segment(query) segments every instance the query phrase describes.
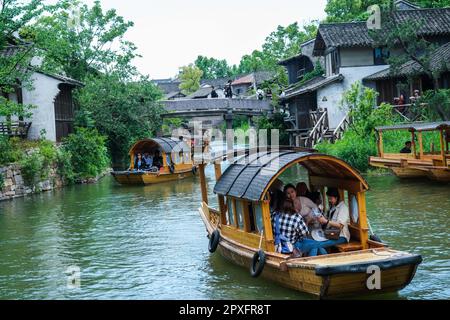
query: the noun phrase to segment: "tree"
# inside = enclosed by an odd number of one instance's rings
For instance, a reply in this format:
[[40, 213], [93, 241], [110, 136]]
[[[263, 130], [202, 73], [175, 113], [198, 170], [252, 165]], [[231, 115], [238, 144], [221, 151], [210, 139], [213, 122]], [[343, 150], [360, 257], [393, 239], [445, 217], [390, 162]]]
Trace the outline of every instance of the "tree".
[[128, 29], [133, 26], [133, 22], [127, 21], [113, 9], [107, 11], [103, 10], [99, 0], [95, 1], [92, 7], [81, 3], [77, 0], [60, 0], [56, 5], [49, 7], [51, 15], [42, 17], [32, 26], [23, 31], [23, 36], [36, 43], [39, 48], [44, 59], [42, 68], [52, 72], [65, 74], [70, 77], [83, 81], [91, 74], [95, 74], [115, 72], [121, 72], [122, 76], [130, 78], [138, 74], [130, 62], [137, 56], [135, 44], [125, 40], [124, 36]]
[[[341, 22], [364, 21], [370, 16], [367, 12], [369, 7], [372, 5], [378, 5], [383, 9], [388, 9], [393, 7], [393, 0], [328, 0], [325, 10], [327, 14], [326, 22]], [[450, 7], [450, 0], [410, 0], [408, 1], [422, 8], [435, 8]]]
[[181, 83], [179, 86], [183, 93], [187, 95], [192, 93], [196, 91], [200, 88], [200, 81], [203, 75], [203, 71], [193, 64], [190, 65], [182, 67], [181, 66], [179, 76]]
[[378, 93], [374, 89], [363, 86], [361, 82], [359, 81], [352, 84], [351, 88], [345, 92], [341, 101], [341, 106], [347, 113], [351, 121], [350, 128], [358, 135], [362, 138], [374, 135], [374, 130], [376, 126], [387, 125], [391, 123], [392, 119], [392, 110], [390, 106], [385, 104], [375, 109], [375, 106]]
[[193, 64], [197, 67], [203, 72], [203, 79], [215, 79], [233, 76], [234, 72], [233, 68], [229, 66], [226, 60], [219, 60], [211, 57], [211, 58], [199, 55]]
[[134, 142], [140, 139], [155, 136], [157, 132], [161, 127], [162, 121], [160, 116], [163, 110], [157, 101], [161, 98], [161, 93], [158, 89], [149, 79], [142, 77], [137, 81], [131, 82], [122, 80], [121, 74], [113, 73], [100, 76], [91, 76], [87, 79], [85, 87], [78, 94], [78, 99], [83, 110], [88, 111], [100, 134], [107, 136], [108, 145], [114, 162], [117, 163], [121, 162], [127, 154], [129, 149]]
[[[438, 66], [434, 62], [432, 58], [438, 46], [434, 43], [430, 42], [424, 37], [421, 36], [417, 33], [424, 21], [416, 20], [410, 20], [398, 22], [392, 18], [390, 11], [385, 11], [382, 17], [383, 24], [381, 30], [372, 31], [371, 35], [377, 45], [386, 47], [391, 52], [397, 53], [392, 55], [386, 60], [390, 65], [390, 72], [394, 75], [402, 71], [406, 63], [412, 63], [416, 66], [411, 68], [408, 75], [410, 81], [424, 75], [433, 80], [433, 90], [436, 94], [439, 89], [439, 80], [443, 72], [449, 71], [450, 69], [448, 62], [444, 62]], [[431, 105], [442, 120], [446, 120], [450, 117], [445, 111], [443, 106], [438, 104]]]
[[21, 105], [4, 97], [3, 94], [13, 93], [18, 86], [29, 87], [33, 86], [30, 78], [31, 72], [29, 66], [34, 50], [33, 44], [25, 43], [16, 37], [18, 32], [44, 11], [44, 6], [40, 0], [33, 0], [27, 3], [20, 0], [0, 0], [0, 52], [7, 50], [7, 54], [0, 54], [0, 116], [10, 117], [14, 115], [21, 117], [28, 116], [32, 105]]
[[267, 36], [261, 50], [255, 50], [249, 55], [244, 55], [241, 60], [238, 69], [238, 73], [247, 73], [265, 70], [269, 70], [276, 71], [283, 68], [277, 64], [281, 60], [296, 55], [300, 53], [300, 45], [305, 42], [315, 37], [317, 30], [318, 23], [315, 21], [300, 28], [297, 22], [291, 24], [285, 27], [279, 25], [277, 29]]

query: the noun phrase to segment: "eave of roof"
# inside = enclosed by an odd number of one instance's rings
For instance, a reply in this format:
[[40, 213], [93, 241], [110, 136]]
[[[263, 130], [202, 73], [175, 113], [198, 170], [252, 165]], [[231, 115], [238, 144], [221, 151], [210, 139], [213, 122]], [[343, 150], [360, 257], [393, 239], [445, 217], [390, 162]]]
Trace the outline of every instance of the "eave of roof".
[[[331, 47], [344, 47], [367, 46], [372, 46], [374, 42], [370, 36], [367, 27], [366, 21], [359, 21], [357, 22], [335, 23], [325, 23], [320, 25], [316, 38], [314, 49], [314, 55], [323, 55], [326, 48]], [[417, 21], [423, 21], [416, 33], [421, 36], [429, 36], [446, 35], [450, 34], [450, 8], [428, 8], [426, 9], [396, 10], [392, 12], [392, 18], [399, 23], [403, 23], [410, 20]], [[318, 46], [323, 40], [325, 47]]]
[[366, 190], [370, 187], [358, 171], [342, 160], [334, 157], [316, 153], [305, 152], [285, 151], [277, 152], [261, 152], [247, 156], [238, 160], [229, 166], [215, 185], [214, 192], [220, 195], [228, 196], [243, 199], [250, 201], [261, 201], [265, 193], [271, 182], [279, 176], [282, 172], [296, 163], [300, 163], [313, 175], [341, 179], [349, 179], [361, 183], [361, 190]]
[[334, 75], [326, 78], [322, 76], [317, 77], [310, 80], [301, 86], [287, 91], [284, 97], [281, 98], [284, 100], [289, 99], [293, 97], [308, 93], [313, 92], [325, 86], [335, 82], [339, 82], [344, 80], [344, 76], [341, 74], [337, 74], [339, 75]]
[[431, 131], [443, 129], [450, 129], [450, 121], [442, 121], [442, 122], [420, 123], [401, 124], [397, 125], [389, 126], [385, 126], [377, 127], [376, 130], [379, 131], [405, 130], [414, 131]]

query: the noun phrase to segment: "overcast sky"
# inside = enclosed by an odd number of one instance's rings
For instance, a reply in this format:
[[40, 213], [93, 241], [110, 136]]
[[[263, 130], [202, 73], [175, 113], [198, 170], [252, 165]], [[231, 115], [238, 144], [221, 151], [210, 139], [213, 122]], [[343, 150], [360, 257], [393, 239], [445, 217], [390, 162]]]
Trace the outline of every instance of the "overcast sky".
[[[242, 56], [260, 48], [266, 37], [280, 25], [285, 26], [294, 22], [303, 23], [326, 17], [324, 11], [326, 0], [225, 0], [220, 1], [208, 0], [101, 0], [103, 8], [115, 8], [119, 14], [134, 22], [135, 26], [127, 33], [127, 39], [135, 43], [143, 58], [138, 59], [135, 64], [143, 74], [148, 74], [152, 78], [168, 78], [176, 75], [179, 67], [193, 62], [198, 55], [225, 59], [232, 64], [238, 64]], [[86, 3], [93, 3], [93, 0], [85, 0]]]

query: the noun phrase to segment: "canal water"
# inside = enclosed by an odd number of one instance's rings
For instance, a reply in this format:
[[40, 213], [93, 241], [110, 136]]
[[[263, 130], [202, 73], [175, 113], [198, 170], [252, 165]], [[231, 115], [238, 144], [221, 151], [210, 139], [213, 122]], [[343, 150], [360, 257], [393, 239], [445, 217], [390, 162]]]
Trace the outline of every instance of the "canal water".
[[[0, 299], [311, 299], [308, 295], [280, 287], [266, 280], [250, 278], [249, 270], [231, 265], [217, 254], [211, 255], [207, 249], [208, 242], [205, 229], [197, 211], [200, 201], [199, 178], [143, 187], [120, 186], [109, 176], [97, 184], [71, 187], [51, 192], [0, 203]], [[412, 283], [399, 293], [376, 296], [385, 299], [450, 299], [450, 253], [449, 249], [450, 209], [450, 186], [420, 181], [400, 181], [390, 176], [368, 177], [371, 190], [368, 194], [368, 211], [372, 227], [379, 236], [393, 248], [422, 254], [424, 261]], [[69, 266], [80, 268], [80, 288], [67, 287]], [[214, 170], [210, 165], [206, 170], [211, 191], [214, 181]]]

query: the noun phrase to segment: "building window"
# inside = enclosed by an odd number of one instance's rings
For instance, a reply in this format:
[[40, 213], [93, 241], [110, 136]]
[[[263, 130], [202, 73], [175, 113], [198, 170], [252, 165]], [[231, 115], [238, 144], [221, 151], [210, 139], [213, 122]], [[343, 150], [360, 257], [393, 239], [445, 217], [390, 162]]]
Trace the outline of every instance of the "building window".
[[390, 53], [388, 49], [386, 48], [375, 48], [374, 51], [374, 64], [377, 65], [385, 65], [387, 64], [387, 60], [390, 56]]
[[327, 65], [327, 73], [329, 76], [340, 73], [339, 72], [339, 68], [341, 67], [341, 61], [338, 50], [333, 50], [329, 55], [329, 59]]

